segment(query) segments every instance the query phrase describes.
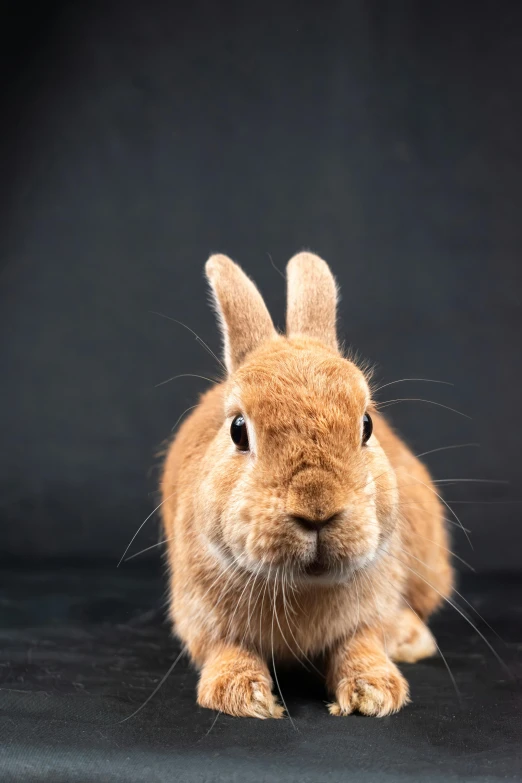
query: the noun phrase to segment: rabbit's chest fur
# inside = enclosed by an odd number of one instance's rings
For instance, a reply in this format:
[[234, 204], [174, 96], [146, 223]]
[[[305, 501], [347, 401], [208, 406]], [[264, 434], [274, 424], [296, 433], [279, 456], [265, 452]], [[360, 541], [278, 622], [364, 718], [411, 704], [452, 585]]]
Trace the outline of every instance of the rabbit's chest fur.
[[278, 661], [318, 656], [341, 640], [349, 638], [357, 629], [366, 625], [378, 625], [384, 636], [392, 626], [399, 607], [404, 574], [397, 560], [385, 554], [371, 567], [355, 574], [346, 583], [331, 585], [314, 585], [313, 581], [299, 584], [288, 574], [270, 578], [221, 565], [208, 553], [189, 564], [182, 554], [185, 549], [181, 540], [176, 564], [171, 573], [171, 615], [178, 633], [193, 649], [221, 639], [260, 651], [269, 660], [273, 654]]

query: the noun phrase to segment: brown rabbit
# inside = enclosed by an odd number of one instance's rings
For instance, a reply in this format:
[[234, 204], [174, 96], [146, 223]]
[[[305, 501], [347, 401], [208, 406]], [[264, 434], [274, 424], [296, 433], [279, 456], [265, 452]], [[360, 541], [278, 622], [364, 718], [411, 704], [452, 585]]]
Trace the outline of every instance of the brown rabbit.
[[163, 511], [170, 571], [170, 613], [176, 632], [199, 671], [198, 704], [236, 716], [281, 717], [284, 711], [273, 694], [269, 665], [293, 659], [324, 661], [327, 686], [332, 695], [331, 715], [346, 715], [355, 711], [380, 717], [394, 712], [408, 702], [408, 684], [393, 661], [413, 662], [435, 653], [436, 643], [424, 622], [453, 588], [442, 508], [426, 469], [397, 436], [375, 408], [366, 374], [339, 353], [336, 332], [336, 283], [326, 263], [314, 254], [300, 253], [288, 263], [287, 336], [278, 335], [258, 289], [233, 261], [222, 255], [211, 256], [206, 266], [223, 335], [227, 379], [203, 395], [200, 404], [184, 423], [169, 450], [162, 479]]

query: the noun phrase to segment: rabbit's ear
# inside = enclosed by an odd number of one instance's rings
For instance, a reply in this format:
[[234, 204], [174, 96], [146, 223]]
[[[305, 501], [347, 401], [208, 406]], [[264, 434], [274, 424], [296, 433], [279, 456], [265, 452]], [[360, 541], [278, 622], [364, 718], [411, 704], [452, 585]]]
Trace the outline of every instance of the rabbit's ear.
[[336, 330], [336, 309], [338, 294], [336, 282], [326, 262], [316, 255], [306, 252], [302, 252], [293, 257], [287, 264], [287, 336], [291, 337], [300, 334], [318, 339], [334, 350], [338, 350]]
[[212, 255], [207, 262], [205, 269], [213, 294], [224, 343], [224, 357], [228, 372], [232, 373], [239, 367], [249, 353], [267, 340], [276, 336], [274, 325], [261, 295], [254, 284], [239, 267], [229, 257], [222, 255]]

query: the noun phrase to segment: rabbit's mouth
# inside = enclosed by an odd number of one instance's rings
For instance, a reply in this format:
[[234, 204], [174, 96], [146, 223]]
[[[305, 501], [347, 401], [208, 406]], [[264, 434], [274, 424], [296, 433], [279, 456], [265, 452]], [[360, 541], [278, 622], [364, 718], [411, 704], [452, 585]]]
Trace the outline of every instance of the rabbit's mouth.
[[302, 566], [302, 576], [307, 577], [316, 578], [331, 575], [337, 571], [342, 571], [345, 564], [341, 562], [335, 552], [325, 542], [320, 533], [316, 532], [313, 544], [313, 556]]
[[316, 584], [325, 580], [329, 583], [340, 582], [344, 581], [361, 567], [362, 563], [350, 561], [341, 561], [333, 562], [322, 556], [318, 555], [310, 562], [300, 569], [299, 574], [300, 579], [306, 581], [312, 581]]
[[305, 567], [304, 572], [307, 576], [321, 576], [329, 571], [329, 566], [321, 557], [317, 557]]
[[313, 558], [296, 569], [295, 577], [298, 581], [309, 582], [315, 585], [325, 584], [330, 585], [350, 581], [355, 573], [364, 569], [374, 562], [381, 552], [381, 547], [369, 548], [367, 552], [356, 554], [346, 557], [340, 557], [338, 552], [318, 543]]
[[332, 563], [325, 550], [324, 544], [318, 535], [315, 544], [315, 554], [312, 560], [305, 565], [303, 572], [305, 576], [314, 577], [322, 576], [331, 571]]

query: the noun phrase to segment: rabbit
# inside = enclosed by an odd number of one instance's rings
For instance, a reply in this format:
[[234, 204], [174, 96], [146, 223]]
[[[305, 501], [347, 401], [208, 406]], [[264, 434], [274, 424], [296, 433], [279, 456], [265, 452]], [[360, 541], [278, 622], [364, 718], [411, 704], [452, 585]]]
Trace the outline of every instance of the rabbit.
[[167, 452], [161, 481], [163, 527], [168, 544], [169, 614], [176, 633], [199, 673], [198, 705], [235, 716], [280, 719], [285, 712], [284, 697], [276, 698], [271, 669], [277, 679], [276, 663], [320, 666], [331, 700], [327, 709], [337, 717], [357, 712], [382, 718], [409, 703], [409, 687], [396, 662], [413, 662], [436, 653], [437, 645], [425, 622], [451, 593], [453, 581], [443, 509], [426, 468], [387, 424], [373, 402], [368, 374], [341, 354], [336, 333], [337, 285], [328, 265], [316, 255], [302, 251], [287, 263], [287, 335], [278, 334], [259, 291], [238, 265], [224, 255], [211, 255], [205, 267], [223, 337], [226, 378], [202, 395], [198, 406], [183, 424]]

